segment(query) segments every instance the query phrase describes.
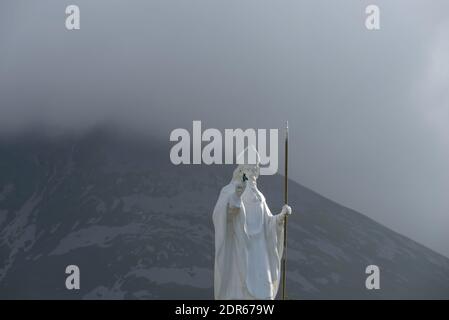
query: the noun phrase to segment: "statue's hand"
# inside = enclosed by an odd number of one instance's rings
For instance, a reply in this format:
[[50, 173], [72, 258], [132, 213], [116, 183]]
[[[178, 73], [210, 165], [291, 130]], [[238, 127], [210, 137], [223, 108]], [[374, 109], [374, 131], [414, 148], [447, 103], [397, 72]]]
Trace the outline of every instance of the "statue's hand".
[[292, 211], [291, 207], [289, 205], [285, 204], [282, 208], [282, 210], [280, 214], [284, 216], [287, 215], [291, 215]]
[[277, 221], [280, 225], [281, 224], [284, 222], [284, 218], [288, 215], [292, 215], [291, 214], [292, 211], [290, 206], [286, 205], [284, 205], [279, 215], [277, 215]]

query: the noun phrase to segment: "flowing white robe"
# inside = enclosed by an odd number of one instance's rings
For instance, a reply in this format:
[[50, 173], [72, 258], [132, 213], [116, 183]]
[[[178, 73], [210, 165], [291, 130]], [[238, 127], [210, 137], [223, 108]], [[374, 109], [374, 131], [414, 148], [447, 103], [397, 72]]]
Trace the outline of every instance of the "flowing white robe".
[[237, 182], [233, 181], [222, 189], [213, 213], [213, 220], [215, 233], [214, 299], [275, 299], [278, 290], [280, 278], [280, 266], [283, 249], [283, 224], [277, 222], [277, 217], [272, 215], [266, 203], [265, 197], [258, 191], [256, 186], [247, 186], [242, 196], [242, 206], [239, 213], [231, 213], [228, 209], [229, 199], [235, 191], [235, 186]]

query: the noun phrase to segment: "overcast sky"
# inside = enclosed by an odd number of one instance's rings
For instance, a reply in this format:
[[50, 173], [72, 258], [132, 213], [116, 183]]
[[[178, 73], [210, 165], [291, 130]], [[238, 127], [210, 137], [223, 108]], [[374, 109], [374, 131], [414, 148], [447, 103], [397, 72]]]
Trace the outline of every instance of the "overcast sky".
[[[115, 123], [127, 130], [137, 130], [168, 142], [169, 132], [178, 127], [190, 128], [193, 120], [202, 120], [205, 127], [230, 128], [280, 128], [288, 118], [291, 129], [291, 173], [293, 179], [325, 196], [354, 209], [411, 238], [449, 257], [449, 1], [418, 1], [406, 0], [370, 1], [229, 0], [87, 1], [38, 1], [2, 0], [0, 4], [0, 136], [15, 134], [34, 126], [68, 132], [85, 130], [96, 124]], [[65, 7], [70, 4], [78, 4], [81, 11], [81, 31], [65, 30]], [[365, 6], [376, 3], [380, 8], [381, 31], [368, 31], [365, 27]]]

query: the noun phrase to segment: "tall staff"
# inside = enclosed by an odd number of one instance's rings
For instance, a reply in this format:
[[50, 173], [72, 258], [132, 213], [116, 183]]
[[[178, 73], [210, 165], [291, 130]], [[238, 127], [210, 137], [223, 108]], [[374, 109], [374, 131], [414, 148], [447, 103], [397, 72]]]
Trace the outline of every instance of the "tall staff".
[[[287, 247], [287, 224], [288, 220], [287, 215], [285, 215], [284, 222], [284, 235], [283, 244], [284, 246], [282, 264], [282, 299], [285, 300], [286, 298], [286, 269]], [[286, 122], [285, 139], [285, 154], [284, 161], [285, 159], [284, 172], [284, 204], [288, 204], [288, 121]]]

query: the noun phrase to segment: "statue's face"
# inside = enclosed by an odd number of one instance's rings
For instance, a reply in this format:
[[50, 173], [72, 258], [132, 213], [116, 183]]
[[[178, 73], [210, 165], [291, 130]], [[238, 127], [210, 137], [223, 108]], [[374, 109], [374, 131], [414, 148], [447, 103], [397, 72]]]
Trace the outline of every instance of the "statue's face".
[[249, 180], [255, 180], [258, 178], [259, 174], [259, 165], [257, 164], [255, 165], [245, 165], [244, 171], [246, 175]]

